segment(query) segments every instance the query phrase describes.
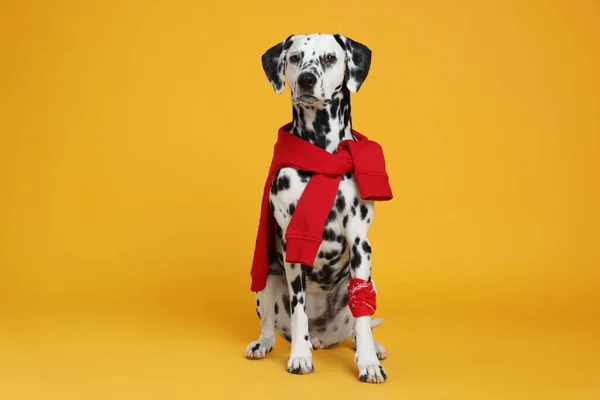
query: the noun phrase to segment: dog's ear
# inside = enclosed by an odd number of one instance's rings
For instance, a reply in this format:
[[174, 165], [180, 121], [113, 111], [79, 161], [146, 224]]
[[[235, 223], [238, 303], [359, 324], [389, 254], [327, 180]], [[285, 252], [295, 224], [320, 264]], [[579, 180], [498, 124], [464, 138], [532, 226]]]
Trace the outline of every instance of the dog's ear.
[[334, 35], [336, 40], [345, 51], [346, 57], [346, 87], [352, 92], [356, 93], [360, 88], [369, 73], [371, 62], [371, 50], [366, 46], [349, 38], [346, 38], [342, 33]]
[[269, 81], [277, 94], [281, 94], [285, 86], [285, 57], [287, 51], [292, 44], [294, 35], [290, 35], [288, 38], [272, 47], [263, 54], [261, 58], [263, 69]]

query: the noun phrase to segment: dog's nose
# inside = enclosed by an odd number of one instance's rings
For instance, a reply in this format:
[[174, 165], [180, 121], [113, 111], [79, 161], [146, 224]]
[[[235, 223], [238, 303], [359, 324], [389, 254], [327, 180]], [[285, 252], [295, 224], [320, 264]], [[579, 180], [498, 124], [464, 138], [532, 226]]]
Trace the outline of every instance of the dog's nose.
[[314, 74], [310, 73], [303, 73], [299, 75], [298, 79], [298, 83], [301, 88], [306, 90], [307, 89], [312, 89], [314, 86], [316, 82], [316, 77]]

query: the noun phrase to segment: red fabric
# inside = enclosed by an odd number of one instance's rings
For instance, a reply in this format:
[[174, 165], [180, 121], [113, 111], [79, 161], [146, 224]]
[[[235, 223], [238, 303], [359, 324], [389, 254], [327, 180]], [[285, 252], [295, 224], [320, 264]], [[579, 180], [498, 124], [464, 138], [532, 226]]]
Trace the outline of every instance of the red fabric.
[[349, 297], [348, 300], [348, 305], [354, 317], [356, 318], [364, 316], [370, 316], [374, 314], [376, 310], [376, 293], [373, 288], [372, 282], [356, 278], [351, 278], [348, 290]]
[[286, 263], [299, 263], [312, 266], [322, 241], [322, 234], [327, 218], [335, 200], [342, 176], [352, 170], [362, 199], [377, 201], [384, 201], [392, 199], [392, 193], [388, 180], [383, 152], [380, 145], [368, 139], [357, 131], [352, 131], [358, 140], [345, 140], [340, 143], [336, 154], [330, 153], [290, 133], [291, 123], [279, 129], [277, 142], [274, 147], [274, 154], [267, 178], [264, 185], [260, 218], [251, 273], [252, 281], [251, 290], [255, 292], [262, 291], [266, 285], [269, 263], [274, 257], [274, 222], [269, 209], [269, 195], [272, 182], [277, 171], [282, 168], [290, 167], [306, 171], [314, 172], [297, 205], [285, 235], [287, 243]]

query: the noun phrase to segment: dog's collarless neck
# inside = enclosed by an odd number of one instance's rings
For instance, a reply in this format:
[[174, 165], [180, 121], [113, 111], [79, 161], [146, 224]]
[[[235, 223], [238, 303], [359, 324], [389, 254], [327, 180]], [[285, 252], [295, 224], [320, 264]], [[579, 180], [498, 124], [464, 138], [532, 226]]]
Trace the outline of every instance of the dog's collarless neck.
[[353, 134], [351, 117], [350, 94], [345, 86], [334, 98], [322, 108], [318, 108], [313, 106], [293, 104], [293, 116], [291, 126], [289, 132], [298, 137], [331, 153], [335, 153], [339, 143], [344, 140], [355, 140], [356, 138]]

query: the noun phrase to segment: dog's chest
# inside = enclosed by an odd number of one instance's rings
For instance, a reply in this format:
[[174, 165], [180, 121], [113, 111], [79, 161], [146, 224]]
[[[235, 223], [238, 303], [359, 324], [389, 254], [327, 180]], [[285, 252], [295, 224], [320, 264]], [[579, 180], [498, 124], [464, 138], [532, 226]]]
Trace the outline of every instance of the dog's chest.
[[[338, 188], [338, 192], [322, 234], [323, 241], [320, 247], [313, 267], [307, 269], [307, 291], [314, 289], [327, 290], [335, 286], [342, 280], [348, 276], [349, 260], [349, 255], [345, 232], [350, 218], [360, 212], [357, 185], [350, 173], [343, 177]], [[310, 174], [290, 168], [284, 168], [277, 173], [271, 185], [270, 200], [270, 206], [278, 227], [277, 232], [276, 247], [280, 264], [283, 264], [282, 238], [293, 215], [298, 202], [310, 180]]]

